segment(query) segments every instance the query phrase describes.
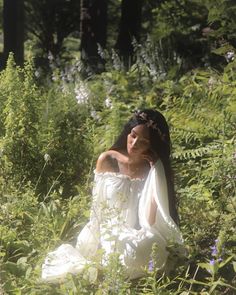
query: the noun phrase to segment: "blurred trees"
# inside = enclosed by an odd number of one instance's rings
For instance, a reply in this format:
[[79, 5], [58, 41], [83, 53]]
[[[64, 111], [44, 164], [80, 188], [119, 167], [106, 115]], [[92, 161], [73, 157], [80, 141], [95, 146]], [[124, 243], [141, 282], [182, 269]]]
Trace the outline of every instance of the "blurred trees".
[[80, 22], [80, 1], [76, 0], [68, 0], [70, 1], [62, 0], [25, 0], [26, 20], [26, 28], [28, 33], [27, 37], [33, 41], [33, 48], [38, 58], [38, 65], [47, 65], [48, 61], [48, 54], [52, 55], [54, 58], [61, 57], [65, 51], [64, 41], [71, 33], [78, 37]]
[[119, 32], [116, 44], [116, 48], [117, 48], [120, 54], [124, 59], [126, 63], [127, 63], [130, 57], [132, 57], [134, 49], [132, 43], [133, 39], [135, 39], [139, 41], [141, 26], [142, 13], [142, 9], [143, 1], [141, 0], [136, 0], [135, 6], [132, 0], [122, 0], [121, 7], [121, 16], [119, 28]]
[[1, 68], [5, 66], [7, 58], [8, 58], [9, 52], [13, 52], [16, 60], [17, 64], [22, 65], [24, 58], [24, 0], [3, 0], [3, 23], [4, 37], [3, 42], [4, 44], [3, 53], [1, 57]]
[[205, 1], [199, 0], [198, 1], [184, 0], [179, 1], [171, 0], [169, 1], [161, 1], [160, 5], [153, 8], [153, 17], [152, 26], [150, 30], [151, 35], [155, 43], [159, 43], [165, 59], [172, 61], [172, 63], [178, 63], [182, 72], [185, 72], [195, 67], [208, 66], [212, 64], [213, 57], [211, 52], [212, 46], [211, 41], [213, 41], [210, 37], [211, 31], [208, 19], [208, 8]]
[[106, 48], [107, 28], [107, 0], [81, 0], [81, 21], [80, 30], [81, 44], [80, 48], [81, 52], [81, 57], [82, 61], [90, 67], [94, 69], [95, 71], [103, 69], [103, 62], [98, 52], [98, 43], [102, 48]]
[[[236, 24], [236, 3], [232, 0], [205, 1], [201, 0], [149, 0], [145, 1], [137, 0], [134, 5], [132, 0], [113, 1], [97, 0], [24, 0], [17, 1], [13, 0], [4, 1], [4, 6], [4, 57], [10, 50], [15, 53], [16, 62], [22, 64], [24, 29], [25, 24], [25, 32], [26, 50], [31, 51], [36, 58], [36, 64], [41, 67], [48, 66], [48, 57], [49, 53], [56, 59], [63, 63], [69, 59], [75, 57], [80, 58], [86, 67], [90, 67], [95, 72], [101, 72], [104, 68], [104, 60], [98, 52], [99, 45], [110, 52], [114, 47], [126, 65], [131, 65], [135, 60], [137, 51], [132, 42], [135, 38], [142, 45], [146, 45], [147, 35], [154, 45], [160, 58], [164, 61], [167, 72], [172, 71], [172, 76], [183, 73], [193, 68], [211, 66], [221, 70], [228, 61], [227, 53], [230, 52], [229, 57], [234, 59], [234, 48], [236, 44], [235, 30]], [[25, 11], [25, 23], [22, 18]]]

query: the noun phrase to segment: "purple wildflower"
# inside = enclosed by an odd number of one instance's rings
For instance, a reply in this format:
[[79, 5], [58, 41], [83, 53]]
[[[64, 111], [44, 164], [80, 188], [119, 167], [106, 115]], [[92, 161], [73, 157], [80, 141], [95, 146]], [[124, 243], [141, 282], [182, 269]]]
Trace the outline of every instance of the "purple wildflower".
[[210, 260], [210, 265], [214, 265], [215, 264], [215, 260], [213, 259]]
[[212, 256], [216, 256], [218, 252], [216, 245], [210, 247], [212, 250], [211, 254]]
[[154, 265], [153, 260], [150, 260], [148, 265], [148, 269], [149, 271], [153, 271], [154, 267]]

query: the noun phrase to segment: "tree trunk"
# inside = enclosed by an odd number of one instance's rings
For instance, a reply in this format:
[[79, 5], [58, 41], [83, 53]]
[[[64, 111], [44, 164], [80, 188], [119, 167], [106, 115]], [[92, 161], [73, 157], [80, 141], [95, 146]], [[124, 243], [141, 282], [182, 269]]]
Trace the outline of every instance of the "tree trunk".
[[81, 52], [81, 59], [83, 63], [95, 72], [99, 72], [103, 70], [104, 62], [101, 57], [98, 53], [98, 44], [104, 49], [106, 45], [107, 29], [107, 0], [81, 0], [81, 23], [80, 28], [81, 40], [81, 44], [80, 48]]
[[4, 41], [3, 62], [3, 66], [4, 66], [8, 57], [10, 51], [14, 53], [15, 61], [17, 65], [23, 65], [24, 59], [24, 0], [4, 0], [3, 7], [3, 19]]
[[125, 62], [127, 62], [132, 58], [133, 52], [133, 48], [132, 41], [134, 37], [138, 42], [139, 40], [140, 32], [141, 28], [142, 10], [143, 1], [141, 0], [122, 0], [121, 9], [121, 17], [118, 36], [116, 46], [115, 46], [118, 50], [120, 54], [124, 59]]

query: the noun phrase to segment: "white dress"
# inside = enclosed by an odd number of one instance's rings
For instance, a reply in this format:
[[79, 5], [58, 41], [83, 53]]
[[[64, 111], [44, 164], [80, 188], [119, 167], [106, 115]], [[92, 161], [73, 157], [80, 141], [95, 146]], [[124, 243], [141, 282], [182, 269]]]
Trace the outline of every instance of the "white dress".
[[[78, 235], [76, 247], [66, 244], [62, 245], [54, 251], [48, 254], [42, 267], [42, 279], [49, 281], [53, 281], [63, 279], [68, 272], [74, 274], [82, 272], [85, 266], [94, 260], [99, 249], [103, 250], [102, 264], [106, 264], [110, 254], [115, 252], [119, 253], [120, 262], [124, 265], [128, 277], [131, 279], [139, 277], [145, 274], [144, 268], [148, 266], [151, 259], [152, 246], [156, 242], [158, 249], [158, 253], [155, 263], [156, 267], [160, 269], [165, 269], [169, 252], [165, 249], [169, 242], [178, 244], [181, 249], [182, 241], [181, 233], [169, 213], [166, 179], [162, 163], [159, 159], [156, 164], [151, 168], [146, 180], [136, 179], [132, 179], [128, 176], [117, 173], [110, 172], [100, 173], [95, 172], [93, 195], [93, 199], [90, 220]], [[153, 196], [157, 204], [156, 218], [154, 223], [151, 227], [148, 222], [149, 211], [152, 198]]]

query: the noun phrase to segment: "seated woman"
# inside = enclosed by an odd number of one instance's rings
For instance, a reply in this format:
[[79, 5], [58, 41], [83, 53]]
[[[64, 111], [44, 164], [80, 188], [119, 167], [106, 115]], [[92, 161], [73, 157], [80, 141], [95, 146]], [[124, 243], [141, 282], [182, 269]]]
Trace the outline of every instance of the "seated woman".
[[86, 265], [95, 259], [99, 249], [103, 250], [102, 264], [106, 264], [110, 254], [115, 252], [119, 254], [120, 261], [124, 266], [128, 278], [133, 279], [143, 276], [151, 258], [153, 244], [157, 244], [158, 250], [155, 263], [157, 268], [164, 271], [168, 266], [168, 257], [169, 253], [167, 249], [168, 243], [174, 243], [181, 248], [182, 239], [178, 226], [178, 218], [169, 157], [170, 153], [170, 142], [169, 129], [165, 119], [160, 112], [153, 110], [144, 110], [136, 112], [125, 126], [123, 131], [113, 146], [99, 156], [96, 167], [93, 191], [93, 197], [90, 220], [78, 235], [77, 243], [75, 248], [68, 244], [64, 244], [54, 251], [48, 254], [42, 268], [42, 278], [49, 281], [53, 281], [65, 277], [67, 273], [80, 273]]

